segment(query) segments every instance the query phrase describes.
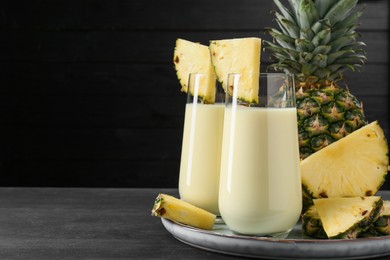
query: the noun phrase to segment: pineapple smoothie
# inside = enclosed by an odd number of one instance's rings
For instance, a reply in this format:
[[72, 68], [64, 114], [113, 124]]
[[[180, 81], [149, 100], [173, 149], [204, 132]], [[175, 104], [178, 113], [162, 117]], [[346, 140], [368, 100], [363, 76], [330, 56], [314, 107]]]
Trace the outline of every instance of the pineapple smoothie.
[[285, 237], [299, 219], [302, 206], [301, 188], [299, 164], [299, 157], [296, 108], [267, 108], [238, 106], [234, 108], [230, 107], [225, 108], [225, 114], [221, 168], [219, 199], [219, 207], [222, 218], [232, 231], [243, 234], [264, 235], [280, 234]]
[[199, 103], [191, 104], [186, 104], [182, 147], [180, 171], [179, 182], [179, 191], [181, 199], [192, 204], [215, 214], [219, 216], [218, 201], [220, 163], [224, 114], [225, 104], [203, 104]]

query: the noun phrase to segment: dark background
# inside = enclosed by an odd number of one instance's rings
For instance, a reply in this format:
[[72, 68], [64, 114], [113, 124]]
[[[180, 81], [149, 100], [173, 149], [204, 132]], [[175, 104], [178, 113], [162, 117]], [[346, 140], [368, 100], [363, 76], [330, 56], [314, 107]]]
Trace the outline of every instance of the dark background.
[[[270, 40], [264, 33], [264, 27], [276, 25], [270, 12], [274, 8], [271, 0], [164, 0], [53, 0], [15, 1], [0, 1], [0, 186], [152, 187], [176, 187], [178, 180], [185, 98], [177, 81], [172, 61], [173, 51], [176, 37], [208, 44], [208, 40], [238, 37], [256, 36]], [[388, 76], [389, 64], [389, 0], [367, 0], [360, 3], [366, 5], [359, 29], [366, 46], [368, 58], [364, 72], [347, 73], [348, 88], [364, 103], [365, 114], [369, 121], [378, 120], [389, 140], [389, 80]], [[263, 54], [262, 72], [268, 63], [267, 56]], [[382, 189], [390, 189], [389, 180]]]

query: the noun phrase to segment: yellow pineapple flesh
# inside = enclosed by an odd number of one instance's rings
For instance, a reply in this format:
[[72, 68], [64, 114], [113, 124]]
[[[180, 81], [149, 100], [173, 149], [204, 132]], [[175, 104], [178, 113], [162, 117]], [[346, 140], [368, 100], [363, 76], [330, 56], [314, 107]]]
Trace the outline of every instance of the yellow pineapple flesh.
[[262, 43], [260, 38], [251, 37], [249, 38], [241, 38], [218, 40], [210, 41], [209, 47], [211, 54], [211, 59], [218, 81], [222, 83], [222, 88], [232, 96], [232, 87], [227, 86], [228, 74], [237, 73], [241, 74], [240, 84], [237, 95], [237, 99], [250, 103], [258, 103], [259, 81], [261, 49]]
[[301, 163], [301, 172], [303, 189], [305, 194], [312, 198], [324, 198], [339, 197], [370, 196], [375, 194], [384, 182], [388, 171], [389, 158], [388, 155], [388, 145], [382, 129], [376, 120], [326, 147], [304, 159]]
[[191, 204], [166, 194], [159, 194], [156, 199], [152, 211], [152, 216], [160, 217], [184, 224], [202, 229], [209, 230], [213, 227], [216, 217], [217, 216], [203, 209], [197, 207]]
[[314, 205], [316, 208], [324, 230], [329, 238], [342, 238], [350, 239], [357, 238], [359, 234], [369, 229], [372, 224], [377, 220], [382, 209], [383, 202], [380, 196], [372, 196], [368, 197], [360, 197], [338, 198], [314, 199]]
[[[205, 103], [211, 104], [215, 102], [216, 86], [216, 76], [211, 61], [209, 47], [204, 45], [178, 38], [176, 41], [173, 60], [177, 76], [181, 86], [181, 91], [187, 93], [189, 84], [189, 75], [192, 73], [201, 73], [205, 75], [197, 78], [199, 81], [199, 88], [196, 95]], [[194, 89], [190, 87], [190, 92], [194, 97]]]

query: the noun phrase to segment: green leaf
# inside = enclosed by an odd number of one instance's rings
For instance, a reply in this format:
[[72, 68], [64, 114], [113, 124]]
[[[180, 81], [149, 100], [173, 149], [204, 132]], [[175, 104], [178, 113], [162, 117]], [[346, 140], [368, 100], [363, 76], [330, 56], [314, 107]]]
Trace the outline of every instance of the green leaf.
[[355, 51], [351, 50], [339, 50], [341, 51], [332, 52], [328, 57], [328, 64], [332, 64], [336, 62], [335, 61], [341, 58], [344, 58], [353, 55], [355, 55]]
[[332, 30], [335, 31], [336, 31], [342, 28], [347, 27], [358, 26], [358, 22], [357, 21], [363, 13], [360, 9], [359, 11], [357, 11], [347, 17], [339, 22], [333, 25]]
[[313, 51], [315, 47], [311, 41], [304, 39], [296, 39], [295, 42], [296, 50], [302, 52], [309, 52]]
[[281, 63], [278, 63], [276, 67], [278, 70], [282, 70], [286, 72], [296, 74], [300, 73], [300, 71], [294, 69], [289, 66], [289, 65]]
[[350, 50], [354, 51], [355, 54], [358, 54], [363, 56], [366, 57], [366, 53], [364, 49], [361, 48], [366, 45], [362, 42], [354, 42], [354, 43], [347, 45], [340, 49], [341, 50]]
[[278, 0], [274, 0], [275, 5], [276, 5], [285, 18], [291, 21], [295, 21], [295, 24], [296, 22], [294, 18], [295, 15], [292, 14], [289, 9], [288, 9]]
[[308, 52], [300, 52], [299, 55], [299, 61], [301, 64], [306, 63], [312, 62], [311, 61], [314, 55], [312, 54], [314, 53]]
[[340, 0], [335, 3], [326, 14], [324, 17], [325, 18], [329, 19], [330, 23], [334, 25], [340, 21], [344, 20], [351, 12], [351, 11], [356, 5], [358, 1], [359, 0]]
[[277, 71], [282, 71], [297, 74], [295, 73], [299, 73], [299, 71], [296, 71], [287, 65], [285, 64], [279, 63], [276, 63], [269, 65], [266, 70], [268, 71], [272, 69], [272, 70]]
[[278, 13], [276, 13], [277, 20], [276, 20], [280, 27], [283, 31], [286, 34], [294, 38], [298, 38], [299, 36], [299, 28], [295, 23], [291, 21], [286, 19]]
[[315, 71], [317, 70], [317, 66], [312, 64], [306, 63], [304, 64], [302, 64], [302, 73], [308, 76], [312, 75], [314, 72]]
[[334, 75], [335, 74], [339, 75], [343, 73], [343, 72], [348, 70], [353, 71], [360, 71], [363, 69], [363, 65], [361, 64], [353, 64], [355, 65], [347, 64], [335, 64], [330, 66], [329, 66], [326, 68], [330, 71], [330, 75]]
[[293, 69], [293, 70], [297, 71], [301, 71], [302, 65], [302, 64], [296, 61], [292, 60], [285, 59], [287, 60], [282, 61], [282, 63], [287, 65]]
[[312, 24], [313, 24], [320, 19], [319, 15], [314, 4], [311, 0], [301, 0], [299, 6], [298, 12], [299, 14], [299, 18], [298, 22], [301, 29], [305, 30], [311, 28]]
[[286, 35], [275, 29], [271, 28], [271, 29], [267, 31], [274, 39], [279, 45], [285, 48], [294, 49], [295, 49], [295, 39], [291, 37]]
[[320, 53], [326, 55], [331, 51], [331, 46], [327, 45], [320, 45], [316, 47], [313, 51], [313, 53], [314, 55]]
[[343, 64], [331, 64], [333, 65], [327, 66], [327, 68], [330, 72], [332, 74], [340, 70], [340, 68], [341, 68], [345, 65]]
[[331, 38], [331, 30], [328, 28], [323, 30], [318, 33], [313, 37], [312, 42], [314, 45], [315, 46], [323, 45], [327, 45], [329, 42]]
[[341, 72], [337, 72], [329, 75], [327, 79], [330, 81], [335, 81], [343, 78], [343, 74], [341, 73], [344, 71], [339, 71]]
[[312, 60], [312, 64], [313, 64], [321, 68], [323, 68], [327, 66], [327, 55], [324, 55], [320, 53], [319, 53], [315, 55], [314, 56]]
[[268, 41], [264, 41], [265, 48], [270, 50], [273, 53], [280, 53], [284, 55], [288, 58], [290, 59], [297, 60], [299, 56], [298, 52], [297, 52], [294, 50], [286, 48], [281, 47]]
[[338, 0], [316, 0], [315, 3], [315, 5], [319, 13], [320, 17], [324, 17], [324, 16], [328, 11]]
[[344, 36], [334, 40], [328, 44], [332, 47], [332, 52], [335, 52], [339, 50], [345, 46], [346, 46], [355, 42], [355, 39], [357, 35], [353, 34], [353, 35]]
[[295, 15], [294, 15], [296, 19], [297, 25], [299, 22], [299, 11], [298, 13], [299, 4], [300, 0], [288, 0], [289, 3], [291, 8], [293, 11]]
[[278, 61], [282, 61], [286, 59], [287, 57], [284, 55], [278, 52], [274, 52], [276, 53], [272, 53], [271, 56], [273, 57]]
[[315, 34], [311, 29], [311, 28], [307, 29], [304, 29], [306, 30], [302, 29], [300, 30], [299, 37], [295, 37], [297, 38], [306, 39], [311, 41]]
[[327, 79], [331, 72], [330, 73], [329, 69], [325, 68], [319, 68], [321, 69], [317, 69], [313, 74], [319, 78], [322, 79]]
[[346, 27], [342, 28], [332, 32], [331, 37], [332, 40], [339, 38], [343, 36], [352, 34], [354, 33], [357, 26], [356, 24], [356, 26]]
[[364, 42], [358, 41], [359, 42], [354, 42], [345, 46], [342, 48], [341, 49], [341, 50], [345, 49], [349, 49], [354, 51], [357, 52], [361, 52], [365, 53], [363, 49], [366, 45]]
[[366, 57], [362, 55], [357, 55], [349, 57], [348, 57], [337, 59], [336, 62], [340, 64], [344, 64], [349, 65], [349, 64], [353, 65], [354, 64], [358, 64], [363, 65]]
[[311, 28], [314, 33], [316, 33], [320, 32], [320, 31], [331, 27], [329, 22], [330, 21], [326, 19], [322, 19], [318, 21], [317, 21], [313, 24]]

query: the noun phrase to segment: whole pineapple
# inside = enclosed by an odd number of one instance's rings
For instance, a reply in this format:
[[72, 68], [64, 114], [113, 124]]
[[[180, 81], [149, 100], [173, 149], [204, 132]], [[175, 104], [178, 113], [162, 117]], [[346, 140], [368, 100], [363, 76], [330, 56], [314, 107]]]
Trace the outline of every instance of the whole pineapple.
[[340, 87], [340, 82], [344, 81], [343, 73], [347, 70], [356, 71], [363, 67], [366, 57], [363, 48], [366, 44], [356, 40], [359, 36], [355, 30], [358, 25], [357, 20], [363, 13], [355, 8], [358, 0], [288, 0], [288, 5], [283, 5], [281, 0], [273, 0], [280, 12], [275, 12], [276, 20], [280, 29], [269, 28], [268, 33], [273, 37], [273, 42], [264, 41], [266, 47], [271, 53], [271, 57], [277, 61], [269, 67], [275, 70], [289, 72], [295, 75], [299, 135], [300, 155], [302, 159], [334, 142], [367, 124], [364, 117], [362, 104], [346, 89]]

